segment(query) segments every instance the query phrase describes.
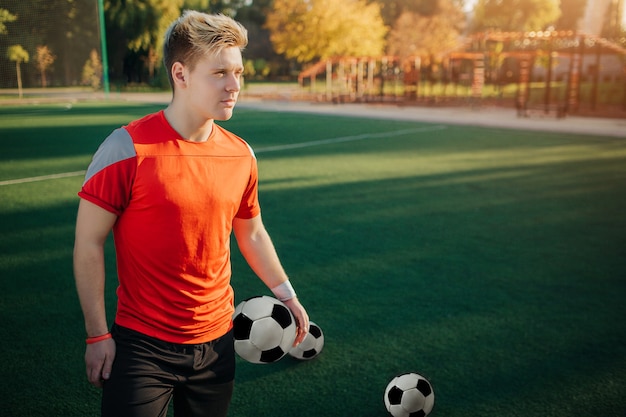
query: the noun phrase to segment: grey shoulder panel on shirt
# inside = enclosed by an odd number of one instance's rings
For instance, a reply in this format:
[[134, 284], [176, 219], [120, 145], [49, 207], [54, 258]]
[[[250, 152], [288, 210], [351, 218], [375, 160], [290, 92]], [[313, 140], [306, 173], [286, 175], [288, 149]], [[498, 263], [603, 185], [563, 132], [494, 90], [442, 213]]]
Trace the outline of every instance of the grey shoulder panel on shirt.
[[102, 143], [94, 155], [92, 161], [89, 166], [86, 174], [85, 183], [94, 175], [103, 169], [109, 166], [119, 162], [136, 156], [136, 151], [131, 136], [125, 128], [118, 128], [111, 133]]

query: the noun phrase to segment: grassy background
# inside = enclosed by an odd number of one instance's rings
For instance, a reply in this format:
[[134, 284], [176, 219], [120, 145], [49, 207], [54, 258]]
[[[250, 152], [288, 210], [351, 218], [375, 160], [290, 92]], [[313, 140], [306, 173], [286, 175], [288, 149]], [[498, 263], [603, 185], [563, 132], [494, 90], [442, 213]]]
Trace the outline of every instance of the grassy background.
[[[313, 320], [323, 329], [327, 341], [323, 352], [316, 360], [302, 363], [288, 357], [273, 365], [252, 365], [239, 360], [231, 416], [386, 416], [382, 396], [388, 381], [399, 372], [418, 372], [430, 380], [437, 396], [432, 416], [626, 416], [626, 142], [622, 139], [288, 113], [281, 114], [240, 108], [226, 127], [246, 138], [258, 153], [263, 216], [285, 266]], [[74, 287], [71, 264], [74, 219], [81, 176], [0, 186], [0, 359], [0, 414], [8, 416], [98, 416], [99, 391], [87, 385], [83, 366], [84, 340], [83, 322]], [[159, 106], [122, 103], [98, 104], [0, 107], [0, 181], [84, 170], [99, 143], [113, 129]], [[233, 283], [238, 300], [269, 291], [254, 277], [234, 247]], [[379, 137], [278, 151], [274, 146], [364, 134], [380, 133]], [[114, 248], [109, 244], [107, 301], [112, 317], [115, 303]]]

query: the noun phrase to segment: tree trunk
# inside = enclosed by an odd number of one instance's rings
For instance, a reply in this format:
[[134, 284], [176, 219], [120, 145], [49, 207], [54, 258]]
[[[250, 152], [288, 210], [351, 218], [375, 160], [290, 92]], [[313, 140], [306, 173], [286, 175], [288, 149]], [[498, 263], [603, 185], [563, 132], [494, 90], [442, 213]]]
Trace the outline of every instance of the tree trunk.
[[18, 94], [20, 99], [23, 97], [22, 88], [21, 72], [20, 67], [20, 63], [19, 61], [20, 60], [16, 61], [16, 70], [17, 76], [18, 90]]

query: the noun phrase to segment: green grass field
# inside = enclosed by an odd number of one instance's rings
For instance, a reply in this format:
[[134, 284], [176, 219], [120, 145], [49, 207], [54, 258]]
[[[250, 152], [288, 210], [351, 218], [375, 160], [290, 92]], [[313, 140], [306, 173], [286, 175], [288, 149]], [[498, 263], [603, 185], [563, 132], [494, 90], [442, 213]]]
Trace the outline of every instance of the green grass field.
[[[239, 360], [231, 417], [386, 416], [382, 398], [387, 383], [398, 373], [417, 372], [430, 379], [437, 397], [432, 416], [453, 417], [567, 416], [622, 417], [626, 414], [626, 147], [625, 139], [289, 113], [280, 114], [241, 108], [225, 126], [248, 140], [258, 154], [263, 217], [282, 259], [313, 321], [325, 331], [326, 345], [320, 357], [304, 363], [288, 357], [273, 365], [253, 365]], [[84, 328], [72, 277], [73, 226], [82, 174], [97, 146], [111, 130], [160, 106], [124, 103], [8, 107], [0, 107], [0, 293], [1, 341], [0, 416], [99, 416], [99, 390], [89, 387], [84, 374]], [[238, 300], [268, 292], [247, 267], [234, 248], [233, 283]], [[109, 243], [107, 302], [112, 319], [115, 305], [114, 251]], [[66, 177], [17, 183], [12, 180], [66, 173]]]

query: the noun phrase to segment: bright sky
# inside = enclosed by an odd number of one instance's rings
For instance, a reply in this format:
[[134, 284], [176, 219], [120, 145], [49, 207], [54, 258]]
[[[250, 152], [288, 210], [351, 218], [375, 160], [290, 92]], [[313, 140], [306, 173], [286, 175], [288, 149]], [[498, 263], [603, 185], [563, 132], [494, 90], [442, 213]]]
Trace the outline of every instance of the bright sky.
[[465, 9], [466, 11], [470, 11], [473, 9], [474, 5], [477, 1], [478, 0], [466, 0], [465, 3]]

